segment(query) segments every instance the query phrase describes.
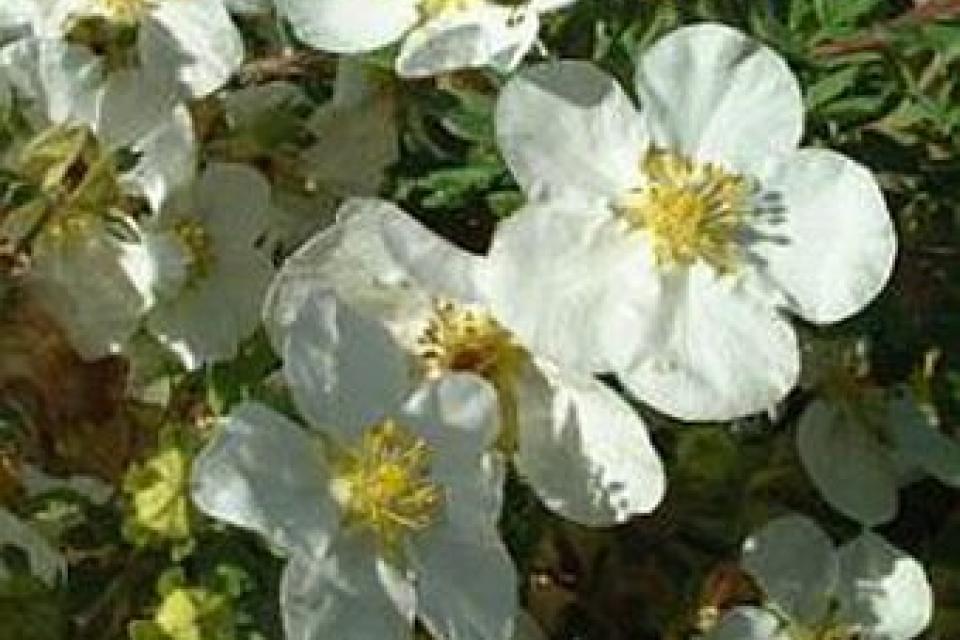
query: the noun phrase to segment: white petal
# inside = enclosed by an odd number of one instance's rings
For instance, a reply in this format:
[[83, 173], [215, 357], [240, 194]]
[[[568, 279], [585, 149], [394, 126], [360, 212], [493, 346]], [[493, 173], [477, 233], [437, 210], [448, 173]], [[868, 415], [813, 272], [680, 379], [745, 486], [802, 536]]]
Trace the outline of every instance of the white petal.
[[141, 155], [134, 167], [122, 176], [124, 184], [129, 185], [134, 192], [142, 194], [149, 202], [153, 211], [160, 211], [170, 194], [188, 185], [193, 179], [196, 172], [197, 158], [196, 140], [189, 112], [184, 105], [178, 105], [175, 109], [171, 110], [158, 127], [134, 145], [134, 150]]
[[443, 521], [423, 534], [423, 538], [417, 541], [415, 557], [411, 559], [417, 578], [418, 614], [434, 637], [455, 640], [509, 640], [519, 608], [517, 578], [513, 562], [499, 538], [493, 523], [479, 528], [473, 522], [461, 524], [455, 521]]
[[803, 516], [788, 515], [769, 522], [744, 542], [741, 565], [757, 580], [771, 602], [794, 621], [803, 624], [816, 623], [827, 611], [838, 581], [839, 565], [833, 542], [812, 520]]
[[815, 400], [805, 411], [798, 424], [797, 442], [800, 459], [812, 481], [826, 501], [843, 514], [867, 526], [873, 526], [889, 521], [896, 515], [898, 503], [896, 467], [888, 452], [869, 431], [870, 426], [856, 423], [849, 413], [822, 400]]
[[[303, 152], [304, 169], [309, 177], [317, 183], [320, 189], [338, 197], [361, 196], [375, 196], [385, 178], [385, 170], [399, 159], [398, 102], [394, 87], [359, 60], [347, 57], [339, 60], [333, 98], [320, 106], [311, 117], [308, 126], [317, 139], [317, 143]], [[337, 149], [337, 153], [330, 153], [330, 149]]]
[[306, 299], [290, 330], [284, 351], [284, 373], [299, 409], [315, 427], [325, 429], [348, 440], [360, 429], [378, 421], [398, 407], [409, 388], [409, 370], [406, 358], [382, 324], [358, 313], [329, 293], [317, 292]]
[[243, 15], [250, 14], [256, 15], [266, 13], [270, 11], [272, 4], [270, 0], [224, 0], [224, 4], [229, 12]]
[[369, 547], [351, 539], [341, 539], [324, 559], [311, 559], [295, 556], [291, 558], [284, 572], [281, 584], [280, 606], [287, 640], [373, 640], [410, 640], [413, 636], [413, 614], [412, 605], [415, 600], [412, 585], [398, 575], [396, 570], [383, 563]]
[[207, 2], [158, 2], [151, 13], [151, 19], [143, 22], [139, 33], [141, 58], [147, 64], [164, 65], [174, 60], [180, 82], [189, 89], [191, 97], [203, 97], [221, 88], [243, 61], [244, 48], [240, 33], [234, 25], [222, 2], [211, 1]]
[[684, 420], [727, 420], [766, 410], [784, 398], [796, 383], [799, 371], [799, 352], [793, 328], [773, 310], [757, 301], [734, 280], [716, 276], [705, 266], [695, 265], [689, 269], [660, 275], [662, 296], [658, 306], [648, 308], [646, 313], [658, 316], [660, 335], [652, 338], [656, 347], [651, 356], [642, 358], [618, 373], [630, 390], [642, 400], [663, 412]]
[[647, 275], [651, 268], [649, 251], [628, 236], [600, 202], [575, 199], [564, 199], [528, 205], [499, 225], [488, 256], [488, 297], [491, 309], [499, 321], [517, 335], [530, 350], [576, 370], [601, 372], [624, 366], [647, 352], [653, 343], [649, 331], [657, 318], [648, 311], [656, 307], [660, 297], [657, 280]]
[[416, 0], [392, 0], [386, 3], [379, 0], [277, 0], [278, 11], [287, 19], [298, 39], [310, 46], [326, 51], [337, 53], [355, 53], [374, 50], [396, 41], [417, 22], [419, 16]]
[[512, 71], [534, 43], [539, 25], [536, 12], [520, 5], [508, 7], [485, 3], [468, 9], [443, 12], [411, 31], [404, 40], [396, 60], [397, 74], [407, 77], [423, 77], [454, 70], [490, 66], [502, 72]]
[[772, 613], [756, 607], [741, 606], [733, 609], [722, 618], [717, 625], [704, 636], [702, 640], [789, 640], [790, 637], [784, 629], [780, 620]]
[[204, 222], [216, 239], [234, 244], [250, 245], [265, 231], [266, 217], [270, 209], [270, 184], [260, 172], [244, 164], [210, 163], [197, 183], [193, 194], [196, 211], [192, 212], [201, 216]]
[[800, 141], [804, 112], [798, 83], [783, 59], [769, 48], [730, 27], [718, 24], [701, 24], [676, 30], [658, 41], [640, 58], [636, 78], [637, 88], [651, 137], [657, 145], [701, 160], [714, 161], [745, 173], [756, 173], [768, 160], [792, 151]]
[[96, 120], [94, 127], [98, 137], [108, 148], [113, 149], [133, 145], [160, 127], [168, 123], [179, 98], [179, 89], [167, 74], [155, 74], [139, 69], [123, 69], [111, 73], [107, 78], [98, 102]]
[[498, 100], [495, 117], [497, 139], [501, 153], [517, 181], [527, 194], [534, 196], [574, 189], [602, 197], [617, 196], [636, 185], [639, 179], [639, 164], [646, 147], [646, 135], [634, 105], [615, 79], [589, 63], [581, 61], [561, 61], [544, 63], [523, 69], [503, 87]]
[[72, 123], [93, 124], [97, 94], [103, 77], [101, 61], [85, 48], [55, 40], [26, 39], [0, 49], [0, 68], [8, 81], [23, 97], [28, 105], [26, 111], [34, 114], [46, 121], [38, 125]]
[[808, 149], [793, 154], [764, 180], [763, 189], [777, 195], [778, 213], [759, 216], [753, 225], [747, 251], [753, 256], [760, 277], [769, 279], [785, 293], [787, 308], [812, 322], [827, 323], [841, 320], [861, 310], [879, 293], [889, 278], [894, 264], [897, 241], [891, 218], [876, 180], [868, 169], [843, 156], [828, 150]]
[[487, 505], [491, 520], [498, 518], [501, 493], [500, 478], [495, 468], [490, 467], [485, 455], [496, 439], [499, 413], [496, 393], [491, 385], [475, 375], [463, 373], [452, 373], [420, 385], [405, 402], [401, 414], [403, 424], [417, 433], [429, 443], [433, 452], [431, 463], [431, 476], [447, 490], [450, 498], [446, 507], [449, 513], [457, 514], [459, 509], [472, 509], [481, 504]]
[[532, 0], [531, 4], [539, 13], [558, 10], [569, 6], [577, 2], [577, 0]]
[[259, 322], [259, 313], [264, 293], [274, 273], [272, 263], [253, 246], [228, 246], [216, 256], [212, 272], [202, 280], [190, 284], [174, 299], [159, 303], [148, 318], [148, 326], [158, 339], [178, 355], [187, 369], [195, 369], [203, 364], [228, 360], [236, 356], [241, 342], [254, 332]]
[[336, 510], [328, 489], [325, 463], [317, 443], [309, 438], [305, 431], [279, 414], [263, 406], [250, 403], [237, 406], [225, 420], [212, 440], [195, 460], [192, 475], [192, 496], [195, 503], [206, 514], [234, 525], [255, 531], [284, 551], [318, 559], [323, 556], [339, 526]]
[[149, 261], [142, 246], [116, 240], [101, 226], [84, 236], [64, 244], [41, 237], [35, 245], [34, 260], [28, 281], [48, 311], [53, 314], [66, 331], [73, 347], [86, 359], [94, 359], [120, 351], [137, 328], [152, 299], [136, 278], [136, 266]]
[[396, 215], [383, 217], [384, 241], [399, 265], [433, 293], [462, 302], [482, 304], [485, 298], [484, 291], [485, 259], [460, 248], [448, 240], [431, 231], [410, 216], [398, 210]]
[[518, 392], [519, 447], [516, 460], [517, 468], [548, 508], [566, 518], [587, 526], [606, 526], [621, 523], [635, 515], [649, 513], [659, 504], [665, 492], [666, 480], [662, 463], [648, 436], [646, 427], [639, 415], [614, 392], [593, 377], [574, 374], [542, 363], [539, 370], [530, 370]]
[[955, 488], [960, 488], [960, 441], [941, 432], [920, 409], [913, 398], [906, 395], [891, 399], [889, 417], [890, 430], [898, 451], [903, 453], [909, 462], [919, 467], [940, 481]]
[[866, 532], [842, 547], [839, 551], [841, 578], [838, 594], [840, 605], [838, 616], [842, 621], [862, 625], [864, 636], [874, 640], [908, 640], [921, 634], [930, 623], [933, 606], [933, 592], [922, 565], [909, 555], [894, 547], [872, 532]]
[[276, 352], [281, 353], [289, 328], [306, 298], [314, 291], [333, 290], [348, 303], [360, 309], [369, 310], [375, 315], [390, 315], [384, 312], [402, 304], [407, 294], [400, 287], [405, 275], [384, 243], [381, 228], [383, 218], [406, 215], [395, 206], [382, 200], [350, 199], [339, 209], [336, 224], [317, 233], [285, 261], [267, 293], [263, 308], [263, 318], [267, 333]]

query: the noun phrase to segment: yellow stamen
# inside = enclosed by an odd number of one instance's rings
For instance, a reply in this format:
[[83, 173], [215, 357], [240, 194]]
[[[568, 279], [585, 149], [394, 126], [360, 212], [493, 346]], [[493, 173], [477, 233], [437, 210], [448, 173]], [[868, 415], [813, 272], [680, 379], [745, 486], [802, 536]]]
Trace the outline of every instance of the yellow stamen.
[[128, 24], [138, 22], [143, 16], [158, 0], [99, 0], [101, 5], [111, 20], [118, 23]]
[[347, 524], [372, 532], [382, 549], [391, 554], [401, 552], [400, 544], [405, 535], [424, 529], [436, 520], [443, 503], [442, 489], [430, 480], [430, 464], [432, 453], [427, 443], [390, 419], [370, 427], [365, 431], [357, 447], [347, 451], [335, 460], [334, 473]]
[[441, 14], [467, 10], [475, 6], [483, 4], [486, 0], [420, 0], [418, 7], [421, 15], [423, 19], [433, 18]]
[[445, 300], [435, 300], [433, 314], [417, 340], [418, 353], [426, 378], [437, 378], [450, 371], [474, 373], [487, 379], [497, 391], [501, 416], [500, 447], [510, 452], [515, 446], [517, 425], [516, 380], [527, 354], [510, 333], [485, 311]]
[[752, 211], [751, 197], [754, 192], [751, 182], [712, 163], [700, 163], [671, 152], [653, 149], [643, 159], [641, 171], [649, 183], [630, 192], [616, 204], [617, 211], [633, 229], [644, 230], [650, 233], [657, 264], [688, 266], [701, 259], [722, 274], [734, 271], [740, 258], [737, 238], [746, 218]]
[[174, 233], [186, 255], [188, 275], [187, 280], [188, 284], [197, 282], [208, 276], [215, 263], [216, 259], [214, 252], [212, 239], [201, 223], [195, 220], [181, 220], [174, 224]]

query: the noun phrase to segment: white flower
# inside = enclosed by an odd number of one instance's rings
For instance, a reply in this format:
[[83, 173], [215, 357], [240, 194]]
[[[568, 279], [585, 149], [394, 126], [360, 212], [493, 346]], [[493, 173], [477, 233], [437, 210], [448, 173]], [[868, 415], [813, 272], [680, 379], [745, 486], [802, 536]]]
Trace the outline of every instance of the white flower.
[[804, 411], [798, 423], [797, 442], [800, 459], [813, 483], [827, 502], [840, 512], [866, 526], [877, 526], [894, 518], [898, 510], [898, 490], [918, 470], [931, 475], [951, 486], [960, 488], [960, 443], [939, 432], [905, 389], [885, 389], [865, 387], [853, 380], [826, 380], [822, 387], [824, 395], [814, 400]]
[[[130, 73], [104, 80], [101, 61], [84, 48], [55, 40], [25, 39], [0, 49], [0, 74], [25, 120], [22, 127], [12, 130], [13, 140], [2, 161], [13, 173], [22, 173], [45, 193], [6, 219], [0, 233], [9, 238], [27, 238], [30, 224], [43, 225], [31, 244], [32, 266], [26, 281], [67, 332], [71, 343], [84, 358], [92, 359], [121, 350], [153, 301], [149, 288], [150, 258], [136, 240], [137, 226], [131, 217], [117, 222], [122, 195], [141, 195], [158, 207], [169, 191], [192, 176], [195, 149], [191, 121], [184, 105], [171, 105], [166, 111], [135, 109], [129, 96], [153, 88], [148, 80]], [[115, 158], [125, 148], [140, 154], [130, 169], [119, 174]]]
[[211, 164], [191, 188], [170, 199], [168, 205], [153, 219], [144, 224], [144, 241], [156, 265], [153, 282], [157, 301], [146, 319], [147, 327], [160, 341], [177, 354], [188, 369], [234, 357], [241, 341], [250, 336], [258, 324], [262, 295], [274, 273], [271, 261], [256, 245], [266, 226], [265, 219], [270, 207], [270, 186], [259, 173], [243, 165]]
[[539, 14], [570, 4], [576, 0], [525, 0], [515, 3], [499, 3], [492, 0], [392, 0], [386, 3], [379, 0], [275, 0], [279, 12], [286, 17], [299, 39], [313, 47], [339, 53], [355, 53], [374, 50], [397, 42], [401, 42], [395, 68], [400, 75], [410, 77], [427, 76], [456, 69], [489, 66], [505, 71], [512, 70], [533, 45], [539, 28]]
[[355, 640], [412, 638], [414, 617], [422, 621], [434, 636], [457, 640], [495, 640], [509, 638], [518, 609], [515, 571], [496, 530], [501, 500], [502, 466], [486, 452], [495, 435], [495, 398], [491, 388], [473, 375], [455, 374], [417, 386], [411, 384], [404, 356], [381, 326], [355, 313], [328, 293], [310, 295], [291, 327], [284, 354], [284, 372], [298, 408], [314, 430], [308, 432], [264, 406], [249, 403], [235, 408], [220, 432], [195, 462], [193, 497], [200, 508], [212, 516], [256, 531], [290, 557], [281, 585], [281, 606], [288, 639], [313, 640], [332, 637]]
[[[141, 66], [135, 72], [158, 78], [164, 77], [173, 90], [178, 83], [186, 89], [186, 97], [196, 98], [205, 96], [221, 88], [243, 61], [243, 41], [221, 0], [200, 0], [184, 2], [180, 0], [11, 0], [19, 9], [10, 11], [9, 16], [0, 11], [0, 34], [4, 28], [15, 29], [29, 19], [32, 35], [45, 38], [64, 38], [77, 27], [78, 21], [88, 18], [102, 19], [112, 26], [121, 28], [136, 27], [137, 58]], [[157, 94], [143, 92], [139, 97], [143, 104], [157, 99]]]
[[525, 347], [491, 314], [485, 296], [485, 263], [425, 229], [396, 207], [384, 201], [351, 199], [340, 209], [337, 224], [317, 235], [286, 261], [267, 295], [263, 319], [275, 346], [284, 345], [291, 321], [310, 292], [330, 287], [356, 307], [387, 325], [407, 354], [412, 369], [424, 381], [453, 372], [470, 372], [486, 378], [497, 390], [501, 416], [499, 449], [512, 453], [518, 471], [551, 510], [585, 525], [607, 526], [653, 510], [662, 499], [665, 488], [664, 470], [640, 417], [618, 395], [590, 375], [563, 368]]
[[[234, 141], [227, 139], [225, 146], [229, 149], [233, 144], [254, 154], [267, 154], [281, 178], [275, 183], [274, 200], [278, 206], [271, 217], [269, 243], [289, 250], [299, 245], [320, 228], [332, 223], [339, 205], [346, 196], [375, 196], [384, 182], [386, 169], [398, 160], [397, 101], [391, 78], [385, 77], [382, 71], [372, 69], [356, 58], [344, 57], [339, 60], [331, 98], [311, 112], [312, 103], [299, 86], [279, 81], [231, 92], [223, 101]], [[293, 144], [269, 143], [276, 131], [288, 130], [299, 127], [317, 141], [303, 149]]]
[[732, 609], [703, 640], [845, 640], [855, 638], [866, 640], [908, 640], [919, 635], [930, 623], [934, 595], [923, 568], [917, 561], [868, 530], [836, 550], [832, 542], [814, 522], [803, 516], [789, 515], [772, 521], [744, 542], [742, 565], [756, 580], [767, 596], [764, 608], [743, 606]]
[[679, 29], [655, 44], [639, 61], [635, 82], [643, 109], [639, 112], [615, 80], [587, 62], [549, 62], [524, 70], [503, 88], [496, 111], [497, 136], [504, 158], [524, 191], [537, 201], [499, 226], [490, 255], [500, 290], [493, 293], [495, 311], [523, 337], [556, 357], [599, 370], [613, 370], [638, 397], [664, 412], [688, 420], [724, 420], [766, 409], [782, 398], [796, 382], [799, 360], [796, 339], [785, 312], [815, 323], [831, 323], [857, 312], [879, 292], [890, 274], [895, 253], [895, 234], [879, 188], [869, 171], [841, 155], [822, 149], [797, 149], [803, 122], [802, 102], [795, 78], [778, 55], [726, 26], [706, 24]]

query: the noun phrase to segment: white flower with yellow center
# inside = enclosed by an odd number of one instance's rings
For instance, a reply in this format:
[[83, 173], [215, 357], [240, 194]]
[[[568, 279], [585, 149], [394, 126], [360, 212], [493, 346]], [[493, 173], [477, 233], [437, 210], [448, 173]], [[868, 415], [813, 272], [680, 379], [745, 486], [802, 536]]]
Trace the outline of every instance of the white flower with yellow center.
[[[153, 89], [148, 80], [132, 75], [110, 82], [104, 79], [101, 62], [85, 48], [56, 40], [24, 39], [0, 49], [0, 84], [6, 83], [25, 121], [11, 133], [13, 138], [0, 160], [4, 167], [43, 191], [39, 197], [5, 217], [0, 234], [13, 240], [29, 237], [31, 225], [37, 228], [30, 245], [32, 262], [26, 282], [65, 329], [73, 346], [83, 357], [92, 359], [122, 350], [154, 299], [149, 289], [153, 267], [146, 251], [136, 240], [137, 225], [130, 217], [116, 225], [123, 196], [141, 196], [157, 207], [171, 190], [191, 178], [195, 144], [189, 116], [184, 105], [171, 105], [166, 111], [130, 109], [129, 95]], [[135, 151], [139, 159], [123, 174], [117, 167], [116, 156], [123, 150]]]
[[157, 300], [146, 320], [147, 327], [160, 341], [177, 354], [188, 369], [235, 357], [241, 341], [252, 335], [258, 324], [262, 296], [274, 272], [270, 259], [258, 246], [270, 207], [270, 185], [258, 172], [243, 165], [210, 164], [191, 188], [174, 195], [156, 217], [144, 224], [144, 241], [155, 261], [154, 288]]
[[[185, 88], [186, 97], [203, 97], [221, 88], [243, 61], [244, 50], [241, 36], [221, 0], [4, 0], [18, 6], [18, 11], [9, 10], [9, 16], [0, 10], [0, 32], [17, 28], [22, 31], [24, 22], [30, 22], [30, 33], [41, 38], [62, 39], [75, 30], [79, 21], [90, 19], [103, 20], [117, 32], [135, 28], [137, 55], [141, 67], [134, 71], [156, 77], [165, 77], [169, 82], [169, 89], [175, 89], [178, 83]], [[156, 94], [143, 92], [139, 97], [143, 105], [158, 98]]]
[[234, 409], [220, 432], [194, 464], [193, 496], [200, 509], [217, 518], [256, 531], [289, 557], [281, 587], [281, 607], [288, 639], [311, 640], [334, 637], [348, 640], [411, 639], [416, 618], [437, 638], [503, 640], [509, 637], [518, 611], [516, 574], [496, 529], [501, 503], [502, 465], [487, 451], [496, 435], [496, 400], [491, 387], [473, 375], [453, 374], [418, 385], [410, 378], [406, 358], [381, 325], [355, 313], [329, 293], [315, 292], [304, 302], [289, 332], [284, 353], [284, 373], [297, 407], [312, 428], [307, 431], [263, 405], [247, 404]]
[[494, 272], [493, 309], [525, 340], [557, 358], [595, 370], [616, 372], [630, 391], [659, 410], [687, 420], [724, 420], [763, 410], [780, 400], [794, 386], [800, 366], [796, 339], [785, 313], [816, 323], [831, 323], [856, 313], [881, 290], [891, 271], [896, 249], [895, 233], [880, 190], [871, 172], [844, 156], [822, 149], [798, 149], [804, 116], [799, 86], [784, 61], [772, 51], [727, 26], [704, 24], [677, 30], [652, 46], [638, 61], [636, 87], [642, 107], [639, 111], [614, 79], [587, 62], [555, 61], [527, 68], [505, 85], [495, 113], [498, 142], [509, 168], [533, 202], [499, 227], [490, 254]]
[[289, 326], [306, 298], [316, 290], [330, 289], [388, 327], [406, 353], [411, 373], [423, 381], [438, 379], [453, 372], [472, 373], [485, 379], [497, 390], [500, 418], [497, 448], [510, 455], [518, 471], [551, 510], [584, 525], [607, 526], [653, 510], [664, 496], [665, 482], [663, 467], [642, 420], [618, 395], [590, 375], [564, 369], [526, 347], [491, 312], [485, 297], [485, 262], [428, 231], [395, 206], [384, 201], [352, 199], [340, 209], [337, 223], [314, 237], [284, 263], [264, 302], [264, 323], [277, 350], [288, 340]]
[[803, 411], [797, 424], [797, 447], [800, 460], [812, 482], [826, 501], [839, 512], [865, 526], [877, 526], [892, 520], [898, 513], [900, 487], [928, 474], [951, 487], [960, 488], [960, 442], [941, 429], [936, 416], [920, 404], [915, 393], [906, 386], [881, 388], [855, 370], [854, 365], [842, 350], [826, 346], [804, 362], [804, 373], [817, 380], [813, 390], [818, 394]]
[[512, 70], [534, 44], [539, 27], [539, 14], [570, 4], [576, 0], [520, 0], [508, 3], [486, 0], [275, 0], [278, 10], [290, 23], [298, 38], [312, 47], [338, 53], [356, 53], [374, 50], [395, 43], [401, 43], [395, 67], [400, 75], [409, 77], [428, 76], [457, 69], [489, 66], [505, 71]]
[[742, 606], [732, 609], [702, 640], [909, 640], [921, 634], [931, 620], [933, 595], [923, 567], [913, 558], [869, 530], [836, 549], [827, 535], [810, 519], [797, 515], [788, 515], [772, 521], [746, 540], [743, 547], [742, 565], [767, 595], [763, 607]]

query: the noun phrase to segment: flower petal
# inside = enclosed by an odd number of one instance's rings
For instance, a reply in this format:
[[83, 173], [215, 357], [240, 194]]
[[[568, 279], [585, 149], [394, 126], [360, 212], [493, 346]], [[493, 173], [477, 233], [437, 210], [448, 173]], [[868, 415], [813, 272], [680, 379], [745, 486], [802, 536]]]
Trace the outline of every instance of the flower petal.
[[861, 626], [865, 637], [881, 640], [909, 640], [921, 634], [931, 621], [933, 605], [933, 592], [922, 565], [909, 555], [894, 547], [874, 533], [868, 531], [840, 548], [839, 552], [841, 577], [838, 591], [839, 607], [838, 616], [842, 621]]
[[397, 75], [408, 77], [425, 77], [452, 70], [490, 66], [502, 72], [512, 71], [535, 42], [539, 24], [536, 12], [520, 5], [510, 7], [485, 3], [467, 9], [443, 12], [411, 31], [404, 40], [396, 60]]
[[409, 367], [406, 358], [382, 324], [355, 311], [330, 293], [316, 292], [306, 299], [290, 330], [284, 351], [284, 373], [298, 408], [313, 425], [349, 441], [361, 428], [378, 421], [398, 407], [409, 389]]
[[738, 606], [730, 611], [704, 636], [702, 640], [789, 640], [789, 636], [778, 617], [770, 612], [756, 607], [744, 606]]
[[469, 253], [425, 227], [410, 216], [398, 210], [396, 215], [383, 217], [384, 241], [399, 265], [433, 293], [465, 303], [483, 303], [485, 296], [483, 291], [486, 262], [483, 257]]
[[918, 407], [915, 400], [907, 395], [903, 395], [891, 399], [889, 420], [890, 430], [898, 451], [902, 453], [910, 463], [919, 467], [941, 482], [955, 488], [960, 488], [960, 441], [939, 431], [938, 427]]
[[818, 622], [828, 609], [838, 581], [839, 564], [833, 543], [815, 522], [803, 516], [789, 515], [772, 520], [744, 542], [741, 564], [756, 580], [772, 603], [794, 621], [802, 624]]
[[277, 0], [277, 8], [290, 24], [297, 38], [309, 46], [334, 53], [356, 53], [374, 50], [399, 40], [402, 35], [416, 23], [419, 17], [416, 0], [392, 0], [386, 3], [379, 0]]
[[84, 359], [94, 359], [119, 352], [137, 329], [152, 300], [149, 290], [149, 275], [151, 259], [141, 245], [121, 241], [114, 238], [102, 224], [95, 221], [95, 227], [83, 237], [64, 243], [42, 236], [34, 243], [34, 261], [27, 280], [41, 302], [66, 330], [71, 344]]
[[144, 21], [140, 27], [139, 42], [141, 59], [145, 64], [164, 65], [174, 59], [179, 81], [189, 89], [191, 97], [198, 98], [203, 97], [221, 88], [243, 61], [244, 47], [242, 38], [222, 2], [158, 2], [151, 11], [151, 19]]
[[641, 56], [636, 73], [636, 86], [652, 141], [659, 146], [704, 161], [714, 161], [741, 172], [756, 173], [767, 161], [795, 150], [801, 138], [804, 113], [799, 85], [783, 59], [769, 48], [730, 27], [718, 24], [700, 24], [679, 29], [662, 38]]
[[652, 267], [649, 253], [626, 233], [601, 202], [580, 199], [568, 197], [528, 205], [500, 224], [488, 255], [488, 297], [490, 308], [500, 322], [518, 336], [531, 351], [575, 370], [603, 372], [626, 365], [647, 352], [653, 343], [648, 332], [655, 323], [649, 309], [656, 308], [660, 295], [656, 279], [646, 276]]
[[316, 442], [312, 441], [305, 431], [281, 415], [261, 405], [249, 403], [235, 407], [212, 440], [194, 461], [191, 484], [194, 503], [206, 514], [234, 525], [255, 531], [285, 552], [316, 558], [323, 556], [339, 526], [336, 510], [325, 480], [325, 463]]
[[649, 513], [659, 504], [665, 492], [666, 480], [662, 463], [648, 436], [646, 427], [639, 415], [616, 394], [595, 378], [557, 369], [545, 362], [528, 372], [517, 392], [519, 432], [516, 462], [517, 468], [548, 508], [566, 518], [587, 526], [607, 526], [621, 523], [635, 515]]
[[418, 615], [435, 638], [506, 640], [511, 637], [519, 608], [517, 575], [511, 558], [499, 537], [494, 522], [489, 520], [482, 527], [472, 518], [464, 523], [450, 518], [439, 523], [424, 533], [417, 541], [414, 556], [411, 561], [417, 576]]
[[889, 521], [896, 515], [898, 504], [898, 490], [896, 466], [889, 453], [868, 430], [869, 426], [855, 423], [853, 417], [842, 408], [833, 406], [822, 400], [816, 400], [805, 410], [798, 423], [797, 442], [800, 459], [810, 478], [825, 500], [843, 514], [867, 526], [874, 526]]
[[403, 304], [408, 294], [401, 288], [405, 275], [384, 243], [381, 227], [384, 218], [406, 215], [394, 205], [377, 199], [358, 199], [347, 200], [337, 213], [337, 221], [331, 226], [318, 232], [285, 261], [266, 294], [262, 314], [267, 333], [276, 352], [281, 353], [290, 327], [304, 302], [314, 291], [334, 290], [342, 300], [359, 309], [369, 310], [376, 316], [391, 315], [386, 311]]
[[810, 322], [827, 323], [839, 321], [861, 310], [881, 291], [893, 270], [897, 241], [891, 218], [876, 180], [868, 169], [835, 152], [819, 149], [806, 149], [793, 154], [764, 179], [764, 189], [775, 195], [780, 211], [771, 215], [760, 215], [751, 226], [752, 240], [747, 247], [759, 276], [769, 280], [786, 294], [786, 307]]
[[415, 431], [429, 443], [433, 454], [431, 462], [431, 476], [447, 490], [445, 508], [446, 516], [462, 521], [461, 510], [487, 515], [479, 521], [495, 522], [499, 516], [502, 499], [502, 471], [497, 460], [487, 458], [497, 434], [498, 407], [496, 393], [491, 385], [475, 375], [463, 373], [450, 373], [435, 381], [426, 382], [416, 389], [406, 401], [401, 412], [403, 423]]
[[286, 637], [290, 640], [327, 640], [331, 638], [346, 640], [410, 640], [413, 636], [413, 587], [397, 570], [384, 563], [368, 546], [355, 539], [344, 538], [338, 541], [327, 556], [321, 559], [294, 556], [289, 561], [282, 577], [280, 603]]
[[258, 324], [262, 297], [274, 273], [271, 262], [256, 247], [236, 245], [218, 253], [210, 274], [201, 280], [182, 289], [174, 299], [159, 302], [149, 315], [147, 325], [160, 341], [177, 354], [187, 369], [192, 370], [206, 363], [228, 360], [236, 356], [241, 342], [254, 332]]
[[169, 112], [159, 125], [144, 138], [136, 142], [133, 149], [140, 154], [140, 158], [133, 168], [122, 176], [122, 181], [134, 191], [145, 196], [153, 211], [160, 211], [169, 196], [174, 192], [186, 186], [194, 179], [197, 163], [196, 141], [192, 122], [186, 106], [181, 104]]
[[659, 335], [651, 338], [655, 351], [617, 372], [627, 386], [637, 397], [661, 411], [684, 420], [727, 420], [766, 410], [784, 398], [796, 383], [799, 371], [799, 353], [795, 334], [791, 326], [773, 310], [760, 304], [735, 280], [717, 276], [705, 265], [695, 265], [688, 269], [660, 274], [662, 295], [657, 306], [647, 307], [647, 314], [658, 317]]
[[529, 197], [557, 193], [569, 189], [578, 189], [588, 194], [603, 197], [618, 196], [637, 184], [640, 178], [639, 165], [646, 148], [646, 135], [636, 108], [616, 80], [592, 64], [581, 61], [561, 61], [544, 63], [524, 68], [503, 87], [498, 100], [495, 117], [497, 139], [501, 153], [517, 181]]

